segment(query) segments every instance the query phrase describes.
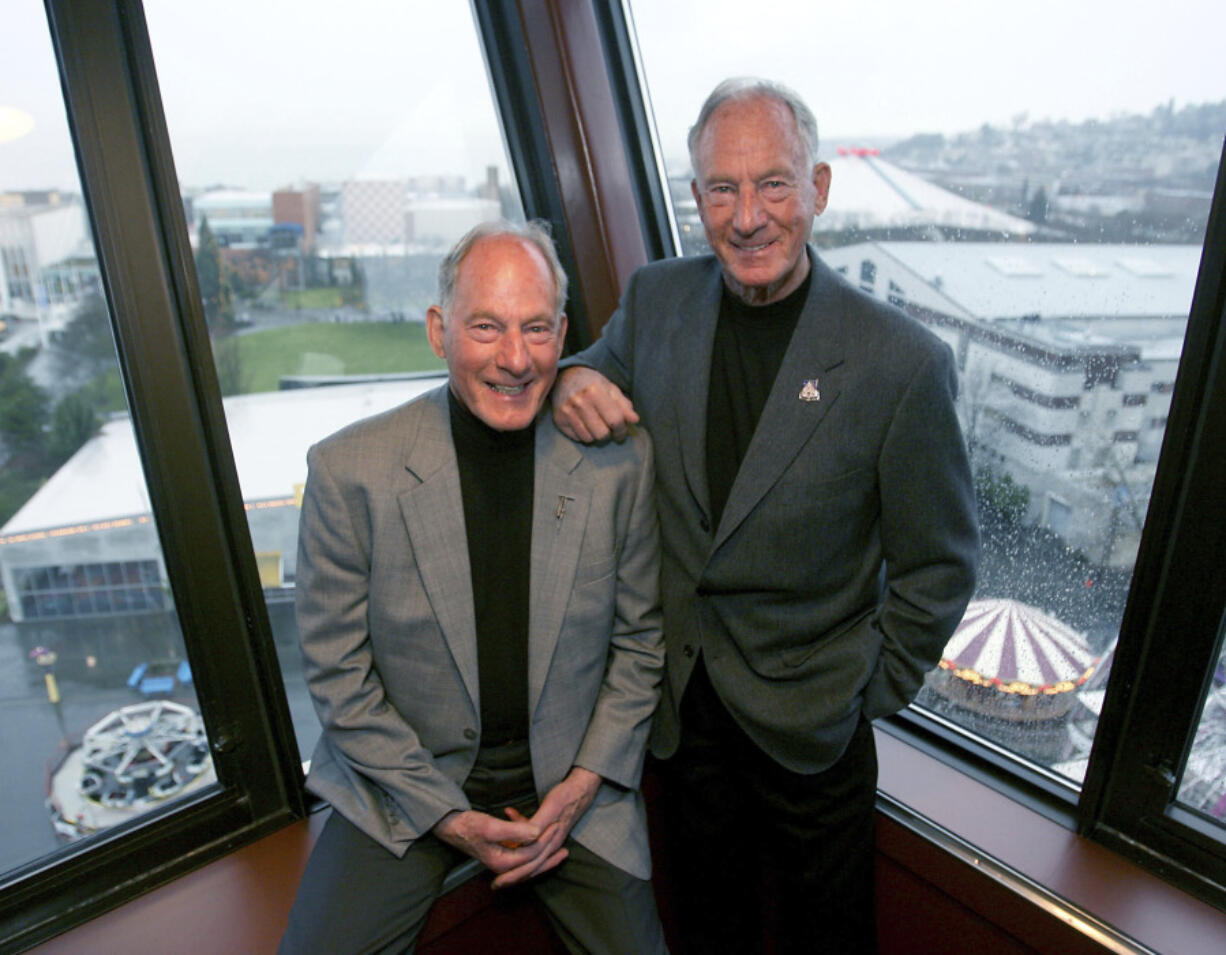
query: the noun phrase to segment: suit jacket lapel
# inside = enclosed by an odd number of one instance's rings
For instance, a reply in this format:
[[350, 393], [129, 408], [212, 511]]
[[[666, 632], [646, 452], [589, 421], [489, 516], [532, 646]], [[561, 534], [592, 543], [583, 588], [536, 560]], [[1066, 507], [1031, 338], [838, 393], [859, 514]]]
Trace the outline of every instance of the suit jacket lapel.
[[590, 503], [590, 489], [579, 467], [583, 459], [580, 450], [559, 434], [546, 411], [537, 422], [534, 503], [531, 549], [529, 632], [529, 714], [535, 712], [550, 668], [571, 594], [582, 546]]
[[[748, 449], [732, 487], [711, 551], [721, 546], [767, 491], [774, 485], [838, 399], [845, 348], [845, 319], [836, 276], [815, 255], [811, 255], [813, 273], [809, 294]], [[816, 381], [818, 400], [802, 400], [800, 392], [807, 381]]]
[[676, 383], [666, 383], [675, 396], [674, 413], [676, 417], [674, 432], [679, 436], [682, 461], [690, 492], [705, 513], [710, 514], [709, 493], [706, 468], [706, 421], [712, 356], [723, 284], [720, 268], [713, 262], [712, 272], [704, 284], [696, 288], [684, 310], [681, 321], [673, 326], [671, 341], [664, 343], [675, 360]]
[[397, 495], [402, 514], [412, 545], [417, 569], [437, 621], [458, 668], [474, 707], [479, 707], [477, 649], [471, 575], [466, 538], [456, 534], [456, 526], [464, 527], [458, 464], [451, 436], [445, 385], [423, 401], [421, 422], [412, 445], [406, 450], [405, 468], [415, 485]]

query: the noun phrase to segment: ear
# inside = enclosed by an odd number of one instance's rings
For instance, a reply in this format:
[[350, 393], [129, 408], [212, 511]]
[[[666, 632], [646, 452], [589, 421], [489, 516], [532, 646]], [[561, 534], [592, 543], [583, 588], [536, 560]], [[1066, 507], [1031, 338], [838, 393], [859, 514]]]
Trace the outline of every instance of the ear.
[[690, 186], [692, 195], [701, 213], [702, 205], [702, 197], [696, 178], [692, 178]]
[[426, 315], [426, 327], [429, 343], [436, 356], [445, 360], [446, 356], [444, 344], [444, 333], [443, 314], [439, 306], [433, 305], [428, 308]]
[[557, 335], [557, 348], [558, 356], [560, 357], [565, 346], [565, 340], [568, 327], [568, 322], [566, 314], [560, 314]]
[[828, 163], [820, 162], [814, 165], [813, 172], [813, 183], [816, 191], [815, 200], [815, 215], [820, 215], [826, 207], [832, 178], [832, 170]]

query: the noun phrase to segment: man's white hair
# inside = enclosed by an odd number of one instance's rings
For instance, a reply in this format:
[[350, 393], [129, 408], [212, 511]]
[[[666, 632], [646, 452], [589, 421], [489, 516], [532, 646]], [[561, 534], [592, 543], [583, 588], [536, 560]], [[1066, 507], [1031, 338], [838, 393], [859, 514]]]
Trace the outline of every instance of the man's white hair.
[[811, 167], [817, 162], [818, 148], [818, 130], [816, 118], [799, 94], [782, 83], [755, 77], [738, 77], [725, 80], [718, 84], [708, 96], [701, 109], [697, 120], [689, 132], [687, 142], [692, 168], [696, 177], [698, 172], [696, 157], [698, 143], [714, 112], [725, 103], [763, 97], [772, 99], [784, 105], [791, 111], [805, 151], [805, 167]]
[[565, 307], [568, 289], [568, 277], [559, 260], [548, 222], [541, 220], [532, 220], [525, 223], [517, 223], [501, 219], [480, 223], [459, 239], [440, 263], [438, 273], [438, 290], [439, 304], [445, 320], [449, 317], [455, 294], [459, 267], [476, 242], [482, 239], [506, 236], [522, 239], [537, 248], [546, 260], [555, 286], [554, 305], [554, 321], [559, 320]]

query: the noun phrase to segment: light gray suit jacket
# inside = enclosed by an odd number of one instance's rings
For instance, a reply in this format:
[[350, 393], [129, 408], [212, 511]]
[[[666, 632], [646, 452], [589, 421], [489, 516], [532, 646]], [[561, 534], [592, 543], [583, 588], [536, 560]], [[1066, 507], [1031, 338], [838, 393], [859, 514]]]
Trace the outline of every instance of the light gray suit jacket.
[[851, 287], [810, 252], [813, 274], [807, 300], [719, 523], [712, 527], [706, 467], [706, 415], [710, 368], [722, 286], [721, 269], [713, 256], [658, 262], [637, 270], [598, 342], [568, 362], [596, 367], [629, 393], [655, 444], [662, 545], [662, 593], [669, 673], [652, 737], [652, 750], [663, 757], [675, 751], [679, 736], [678, 704], [700, 648], [714, 687], [735, 720], [762, 749], [796, 772], [819, 771], [838, 758], [862, 714], [870, 719], [901, 709], [913, 698], [959, 620], [973, 589], [978, 540], [975, 499], [955, 407], [956, 375], [951, 350], [915, 320]]
[[[444, 386], [408, 404], [350, 426], [311, 448], [301, 517], [297, 585], [297, 613], [307, 680], [323, 729], [306, 783], [347, 819], [399, 856], [448, 812], [469, 807], [461, 787], [475, 762], [481, 730], [474, 609], [459, 476]], [[644, 811], [637, 789], [664, 663], [658, 594], [658, 534], [652, 490], [652, 446], [644, 435], [622, 446], [582, 447], [561, 436], [547, 415], [538, 420], [530, 571], [529, 660], [530, 744], [535, 782], [541, 797], [577, 764], [605, 777], [593, 804], [571, 836], [601, 857], [642, 879], [651, 874]]]

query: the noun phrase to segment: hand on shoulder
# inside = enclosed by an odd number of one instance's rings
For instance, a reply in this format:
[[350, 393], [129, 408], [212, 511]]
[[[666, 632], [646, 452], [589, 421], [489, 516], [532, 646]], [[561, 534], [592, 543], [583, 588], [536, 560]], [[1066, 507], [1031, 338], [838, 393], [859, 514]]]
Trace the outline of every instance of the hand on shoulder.
[[584, 366], [572, 366], [559, 372], [551, 397], [555, 424], [567, 437], [582, 443], [591, 443], [605, 440], [611, 437], [618, 441], [624, 440], [630, 426], [638, 423], [639, 417], [630, 399], [614, 384], [598, 371]]

